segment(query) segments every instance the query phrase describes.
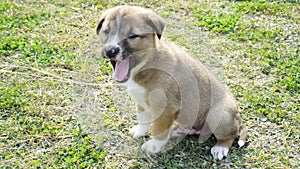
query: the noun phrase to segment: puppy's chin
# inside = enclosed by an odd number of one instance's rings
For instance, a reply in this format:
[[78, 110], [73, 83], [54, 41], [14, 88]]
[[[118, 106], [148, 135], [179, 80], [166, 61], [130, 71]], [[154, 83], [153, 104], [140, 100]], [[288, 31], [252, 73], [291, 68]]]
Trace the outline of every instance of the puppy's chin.
[[120, 61], [121, 60], [111, 60], [111, 63], [114, 69], [114, 80], [120, 83], [123, 83], [127, 81], [130, 75], [130, 57], [126, 57], [126, 58]]

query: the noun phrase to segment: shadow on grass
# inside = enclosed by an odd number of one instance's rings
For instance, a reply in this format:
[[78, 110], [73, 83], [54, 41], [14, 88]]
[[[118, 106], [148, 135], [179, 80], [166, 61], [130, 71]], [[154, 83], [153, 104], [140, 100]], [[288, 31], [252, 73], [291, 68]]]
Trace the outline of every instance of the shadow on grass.
[[[122, 148], [127, 147], [124, 149], [110, 152], [110, 150], [115, 149], [117, 145], [112, 143], [111, 141], [107, 141], [111, 143], [107, 148], [111, 155], [107, 157], [114, 159], [115, 160], [111, 160], [107, 167], [115, 166], [129, 168], [220, 168], [243, 167], [242, 164], [245, 160], [245, 156], [246, 152], [244, 147], [240, 149], [238, 146], [237, 141], [235, 141], [226, 159], [219, 161], [213, 159], [210, 153], [210, 150], [216, 142], [214, 135], [204, 142], [199, 141], [199, 136], [188, 136], [178, 142], [177, 143], [178, 139], [174, 138], [171, 138], [165, 149], [160, 153], [153, 155], [147, 154], [140, 149], [141, 145], [147, 140], [149, 140], [149, 137], [146, 137], [135, 140], [128, 138], [124, 140], [119, 142], [119, 143], [127, 140], [130, 145], [125, 146]], [[172, 145], [175, 143], [177, 145]], [[123, 143], [120, 144], [124, 145]]]

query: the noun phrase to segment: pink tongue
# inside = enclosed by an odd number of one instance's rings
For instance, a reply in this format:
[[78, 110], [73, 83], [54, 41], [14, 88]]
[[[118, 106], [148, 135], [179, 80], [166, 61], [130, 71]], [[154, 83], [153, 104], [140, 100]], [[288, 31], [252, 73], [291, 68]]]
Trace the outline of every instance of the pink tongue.
[[117, 81], [121, 82], [127, 79], [128, 78], [127, 76], [129, 68], [129, 58], [127, 58], [121, 61], [116, 61], [115, 73], [114, 78]]

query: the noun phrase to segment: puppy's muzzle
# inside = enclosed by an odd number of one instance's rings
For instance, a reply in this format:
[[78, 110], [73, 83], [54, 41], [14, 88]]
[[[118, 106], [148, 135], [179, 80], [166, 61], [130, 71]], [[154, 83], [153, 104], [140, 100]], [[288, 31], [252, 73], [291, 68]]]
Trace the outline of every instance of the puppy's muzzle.
[[116, 45], [117, 46], [109, 46], [105, 48], [104, 53], [104, 57], [110, 59], [115, 59], [116, 57], [120, 52], [120, 46]]

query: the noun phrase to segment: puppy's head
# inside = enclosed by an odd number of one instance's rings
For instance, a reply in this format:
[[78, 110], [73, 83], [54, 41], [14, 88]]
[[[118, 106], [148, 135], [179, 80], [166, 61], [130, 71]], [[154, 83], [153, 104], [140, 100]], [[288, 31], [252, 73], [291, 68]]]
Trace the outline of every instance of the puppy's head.
[[150, 49], [156, 48], [156, 41], [160, 39], [161, 37], [164, 26], [164, 22], [162, 18], [154, 13], [145, 9], [139, 7], [129, 6], [121, 6], [113, 8], [104, 11], [100, 18], [100, 21], [97, 27], [96, 31], [100, 36], [101, 41], [104, 45], [103, 44], [102, 54], [104, 58], [110, 59], [114, 69], [114, 76], [115, 80], [119, 82], [123, 82], [127, 81], [130, 75], [130, 71], [145, 58], [143, 58], [143, 51]]

